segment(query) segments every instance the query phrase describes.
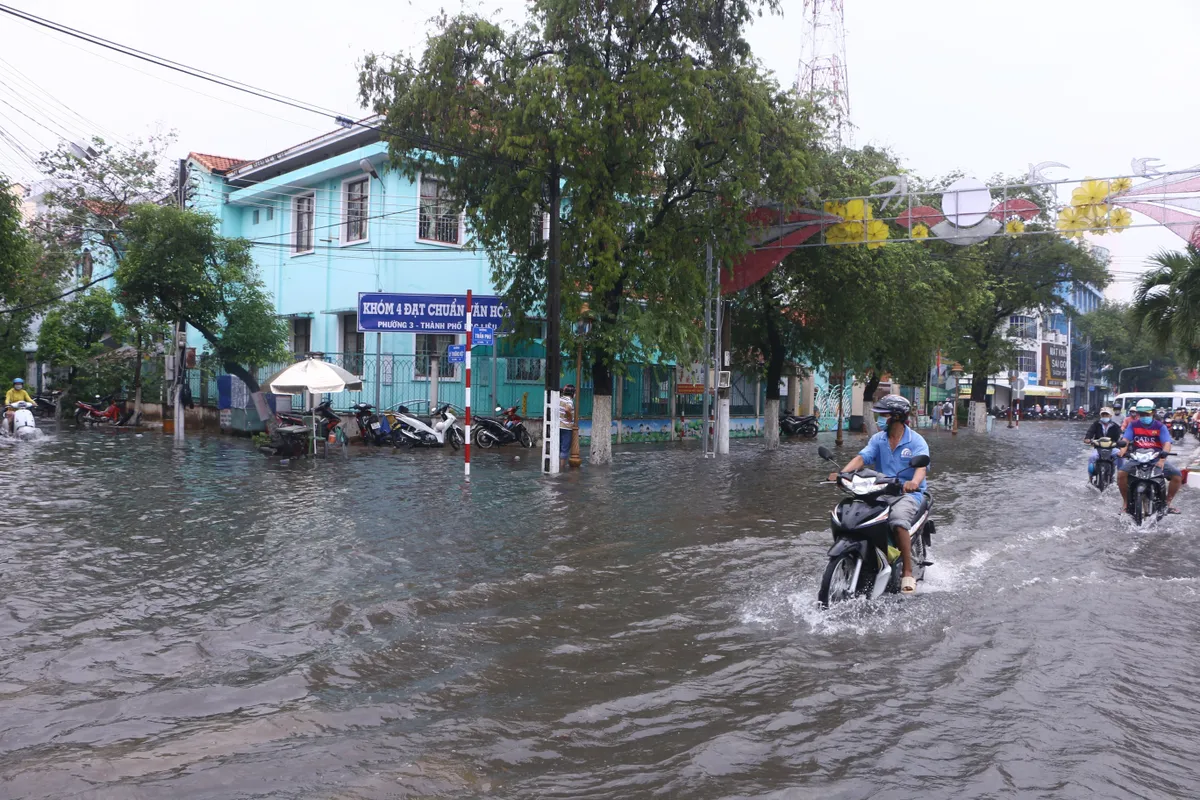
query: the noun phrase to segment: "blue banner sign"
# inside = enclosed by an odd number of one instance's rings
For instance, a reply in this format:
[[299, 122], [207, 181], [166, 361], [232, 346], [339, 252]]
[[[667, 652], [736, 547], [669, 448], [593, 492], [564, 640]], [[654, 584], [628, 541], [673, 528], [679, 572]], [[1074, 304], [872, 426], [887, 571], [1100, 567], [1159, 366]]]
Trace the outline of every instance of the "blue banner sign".
[[465, 344], [456, 344], [447, 346], [447, 355], [449, 363], [465, 363], [465, 354], [466, 348]]
[[489, 327], [482, 327], [478, 325], [473, 325], [473, 331], [472, 342], [474, 346], [494, 346], [494, 340], [495, 328]]
[[[360, 293], [358, 304], [358, 332], [465, 332], [465, 295], [400, 294], [385, 293]], [[507, 309], [501, 298], [493, 296], [473, 296], [472, 315], [473, 327], [496, 329], [506, 320]]]

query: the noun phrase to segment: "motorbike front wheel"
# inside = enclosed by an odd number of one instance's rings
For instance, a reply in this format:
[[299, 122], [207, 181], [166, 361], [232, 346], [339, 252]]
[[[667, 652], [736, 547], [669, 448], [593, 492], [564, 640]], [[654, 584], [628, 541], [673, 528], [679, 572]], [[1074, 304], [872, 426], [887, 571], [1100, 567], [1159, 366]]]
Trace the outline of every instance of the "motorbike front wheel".
[[1103, 492], [1112, 482], [1111, 465], [1107, 462], [1097, 462], [1095, 469], [1095, 483], [1099, 491]]
[[457, 451], [461, 446], [463, 442], [461, 433], [457, 427], [452, 427], [447, 435], [452, 448]]
[[532, 448], [534, 444], [531, 436], [527, 430], [521, 429], [519, 436], [521, 445], [526, 448]]
[[818, 429], [816, 425], [811, 423], [809, 423], [802, 426], [799, 431], [802, 436], [809, 438], [817, 437]]
[[1132, 501], [1131, 515], [1135, 524], [1140, 526], [1144, 518], [1152, 513], [1151, 502], [1144, 485], [1139, 484], [1134, 490]]
[[847, 552], [830, 559], [823, 576], [818, 596], [818, 602], [822, 607], [827, 608], [834, 603], [843, 602], [853, 598], [856, 593], [856, 587], [852, 585], [859, 560], [859, 554], [855, 552]]

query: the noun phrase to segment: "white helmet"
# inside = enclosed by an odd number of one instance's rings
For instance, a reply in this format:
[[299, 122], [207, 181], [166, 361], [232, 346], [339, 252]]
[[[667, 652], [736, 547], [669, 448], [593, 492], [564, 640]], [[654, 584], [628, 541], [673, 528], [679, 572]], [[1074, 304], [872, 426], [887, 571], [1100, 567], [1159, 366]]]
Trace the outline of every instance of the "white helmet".
[[1155, 411], [1156, 407], [1152, 399], [1144, 398], [1138, 401], [1134, 407], [1134, 410], [1141, 412], [1147, 412], [1152, 413]]

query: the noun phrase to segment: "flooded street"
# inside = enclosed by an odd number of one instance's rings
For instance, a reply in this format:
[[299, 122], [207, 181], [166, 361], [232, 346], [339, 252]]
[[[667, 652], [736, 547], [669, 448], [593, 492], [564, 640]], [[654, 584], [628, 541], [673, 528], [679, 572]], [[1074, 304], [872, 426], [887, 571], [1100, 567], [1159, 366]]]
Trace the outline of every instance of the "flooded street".
[[[0, 533], [0, 797], [13, 798], [542, 798], [735, 798], [1194, 797], [1200, 773], [1200, 554], [1195, 480], [1179, 494], [1183, 514], [1138, 534], [1118, 516], [1115, 486], [1101, 498], [1087, 485], [1082, 424], [1042, 422], [983, 436], [930, 434], [936, 534], [926, 581], [916, 596], [818, 611], [814, 606], [837, 489], [816, 484], [827, 471], [813, 443], [787, 442], [777, 454], [743, 440], [724, 461], [702, 461], [694, 444], [617, 447], [614, 466], [543, 480], [527, 450], [476, 454], [471, 485], [463, 485], [461, 457], [447, 452], [363, 452], [327, 463], [269, 464], [243, 440], [194, 437], [180, 450], [162, 436], [66, 430], [43, 441], [4, 448], [5, 525]], [[863, 439], [852, 435], [839, 457], [844, 463]]]

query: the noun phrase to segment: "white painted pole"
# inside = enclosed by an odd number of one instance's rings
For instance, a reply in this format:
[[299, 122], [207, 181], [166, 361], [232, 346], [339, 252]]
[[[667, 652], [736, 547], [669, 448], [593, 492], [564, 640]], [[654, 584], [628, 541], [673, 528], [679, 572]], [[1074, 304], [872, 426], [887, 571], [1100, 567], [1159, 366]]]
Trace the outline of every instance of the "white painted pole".
[[471, 415], [471, 373], [473, 336], [472, 319], [472, 292], [469, 288], [466, 293], [466, 319], [465, 324], [466, 334], [465, 357], [465, 383], [464, 406], [465, 410], [464, 433], [465, 438], [464, 447], [464, 476], [466, 481], [470, 482]]

